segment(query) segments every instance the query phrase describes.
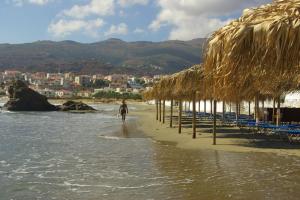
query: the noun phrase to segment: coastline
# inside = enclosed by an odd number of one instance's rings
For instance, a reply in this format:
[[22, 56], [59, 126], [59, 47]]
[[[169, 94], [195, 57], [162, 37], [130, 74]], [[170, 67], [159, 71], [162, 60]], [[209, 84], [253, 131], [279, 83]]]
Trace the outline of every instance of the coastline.
[[[165, 124], [156, 121], [155, 116], [155, 106], [144, 103], [135, 104], [135, 105], [137, 106], [137, 110], [129, 114], [136, 116], [137, 118], [138, 129], [148, 136], [157, 141], [170, 142], [175, 144], [178, 148], [190, 150], [212, 150], [233, 152], [244, 153], [248, 152], [249, 153], [253, 152], [258, 153], [273, 153], [282, 156], [296, 156], [300, 157], [300, 152], [299, 145], [295, 144], [290, 144], [286, 141], [273, 140], [271, 136], [262, 136], [251, 133], [242, 132], [239, 128], [231, 127], [224, 128], [219, 126], [217, 132], [217, 145], [212, 145], [213, 141], [209, 125], [205, 128], [197, 128], [197, 139], [192, 139], [192, 128], [183, 128], [181, 134], [177, 133], [176, 123], [173, 129], [169, 127], [169, 122], [167, 119]], [[168, 116], [168, 112], [166, 112], [166, 116]]]
[[[62, 104], [68, 101], [82, 102], [88, 104], [120, 104], [122, 101], [122, 99], [95, 99], [87, 98], [79, 99], [75, 99], [69, 98], [71, 99], [48, 99], [49, 102], [53, 104]], [[140, 100], [126, 100], [126, 102], [133, 104], [137, 104], [144, 103]]]

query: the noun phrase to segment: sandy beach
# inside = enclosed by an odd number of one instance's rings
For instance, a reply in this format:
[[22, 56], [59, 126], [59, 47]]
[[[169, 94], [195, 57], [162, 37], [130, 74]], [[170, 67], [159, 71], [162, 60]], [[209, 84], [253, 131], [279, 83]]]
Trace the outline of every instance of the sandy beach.
[[210, 122], [200, 122], [197, 129], [197, 138], [192, 140], [192, 131], [191, 124], [187, 124], [183, 126], [182, 133], [178, 134], [176, 119], [174, 121], [174, 127], [170, 128], [168, 119], [169, 113], [168, 106], [166, 109], [166, 123], [164, 124], [156, 121], [155, 106], [141, 103], [135, 103], [137, 110], [129, 114], [137, 116], [139, 129], [155, 140], [159, 141], [172, 142], [179, 148], [186, 149], [199, 150], [201, 149], [234, 152], [252, 152], [273, 153], [284, 156], [300, 156], [300, 148], [299, 144], [291, 144], [287, 141], [280, 140], [279, 138], [275, 138], [271, 136], [260, 135], [247, 132], [235, 127], [226, 127], [218, 126], [217, 137], [217, 145], [212, 145], [213, 140], [211, 135], [212, 130]]

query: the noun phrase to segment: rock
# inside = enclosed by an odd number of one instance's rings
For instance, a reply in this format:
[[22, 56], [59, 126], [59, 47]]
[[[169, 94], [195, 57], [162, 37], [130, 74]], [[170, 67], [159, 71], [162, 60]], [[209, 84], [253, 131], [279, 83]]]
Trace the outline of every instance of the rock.
[[81, 102], [69, 101], [60, 106], [55, 106], [49, 103], [46, 97], [36, 92], [28, 87], [24, 82], [20, 81], [15, 81], [8, 89], [9, 96], [9, 100], [3, 107], [3, 109], [11, 111], [83, 111], [85, 112], [96, 111], [95, 109], [88, 105]]
[[60, 106], [59, 107], [61, 111], [97, 111], [92, 107], [90, 106], [81, 102], [69, 101], [67, 101], [67, 102]]
[[3, 110], [4, 109], [11, 111], [56, 111], [60, 108], [49, 103], [46, 97], [31, 89], [23, 82], [21, 81], [16, 81], [10, 86], [9, 87], [8, 91], [10, 100], [3, 106]]

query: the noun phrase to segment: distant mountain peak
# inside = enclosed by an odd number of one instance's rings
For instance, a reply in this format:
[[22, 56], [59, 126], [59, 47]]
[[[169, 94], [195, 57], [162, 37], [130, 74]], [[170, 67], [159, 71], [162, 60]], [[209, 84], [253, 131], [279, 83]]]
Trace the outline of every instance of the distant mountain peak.
[[119, 42], [123, 43], [126, 42], [122, 40], [117, 38], [110, 38], [104, 41], [105, 42]]

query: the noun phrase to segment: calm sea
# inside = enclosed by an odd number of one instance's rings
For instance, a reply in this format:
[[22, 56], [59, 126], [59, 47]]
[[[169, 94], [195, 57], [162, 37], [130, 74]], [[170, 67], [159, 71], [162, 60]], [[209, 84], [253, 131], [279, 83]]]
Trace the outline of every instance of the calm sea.
[[[111, 105], [99, 105], [95, 107], [103, 112], [94, 114], [77, 114], [54, 112], [43, 113], [33, 112], [22, 113], [1, 111], [0, 116], [0, 200], [27, 200], [42, 199], [75, 200], [79, 199], [88, 200], [104, 199], [113, 200], [163, 200], [168, 199], [177, 200], [220, 199], [276, 199], [280, 200], [289, 199], [299, 199], [300, 193], [300, 159], [296, 157], [259, 153], [233, 153], [214, 151], [188, 151], [175, 148], [172, 144], [156, 142], [144, 136], [138, 129], [137, 119], [132, 115], [124, 126], [116, 115], [118, 107]], [[139, 109], [133, 107], [129, 109]]]

